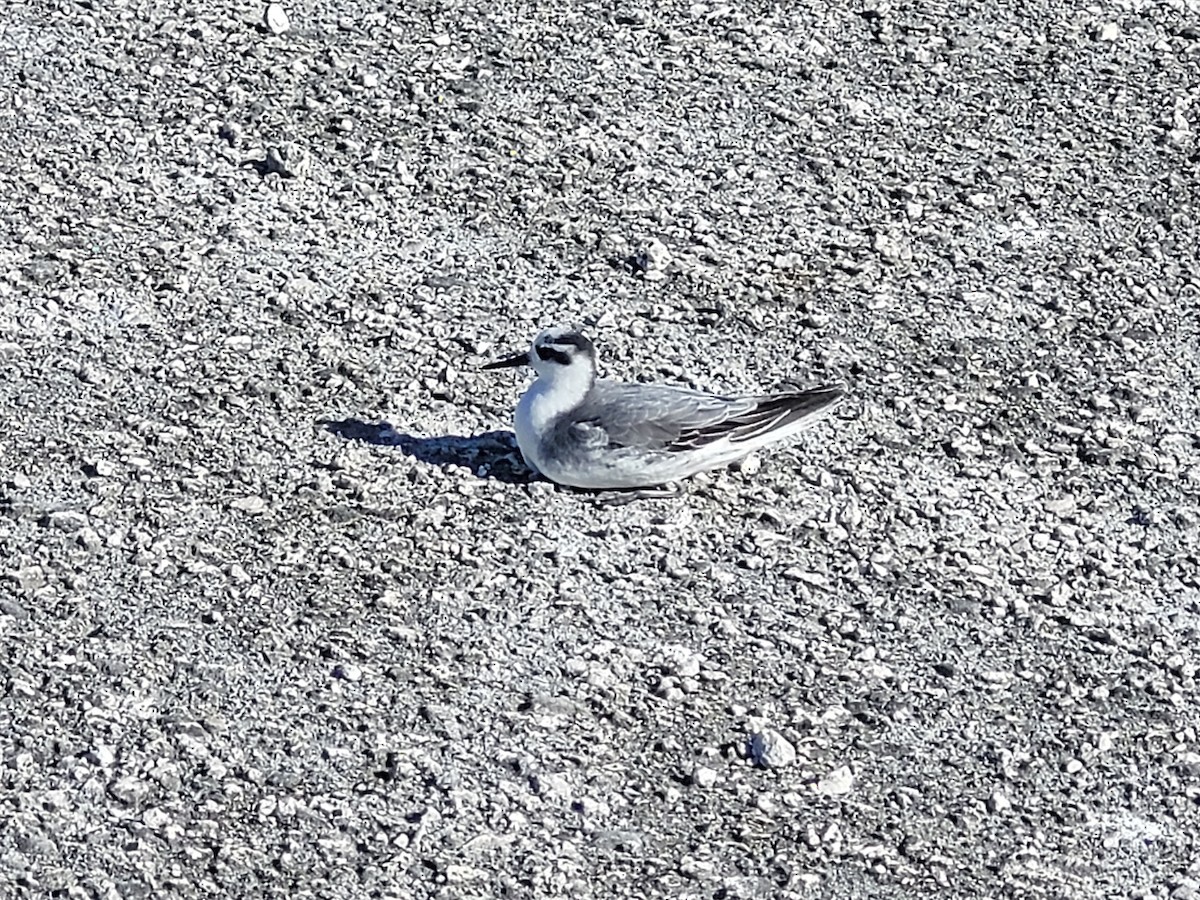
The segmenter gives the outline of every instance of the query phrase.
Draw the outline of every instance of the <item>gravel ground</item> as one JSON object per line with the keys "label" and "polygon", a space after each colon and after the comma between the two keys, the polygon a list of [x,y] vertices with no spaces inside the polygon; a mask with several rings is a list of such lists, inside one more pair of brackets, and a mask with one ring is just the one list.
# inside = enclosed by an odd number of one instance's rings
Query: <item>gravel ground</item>
{"label": "gravel ground", "polygon": [[[965,12],[937,0],[771,3],[295,2],[266,22],[262,5],[138,0],[0,2],[0,896],[337,898],[1192,897],[1200,896],[1200,499],[1200,10],[1179,2],[987,3]],[[508,427],[523,380],[477,367],[553,322],[585,326],[610,374],[733,391],[844,377],[853,397],[803,440],[687,484],[683,497],[611,508],[528,477]]]}

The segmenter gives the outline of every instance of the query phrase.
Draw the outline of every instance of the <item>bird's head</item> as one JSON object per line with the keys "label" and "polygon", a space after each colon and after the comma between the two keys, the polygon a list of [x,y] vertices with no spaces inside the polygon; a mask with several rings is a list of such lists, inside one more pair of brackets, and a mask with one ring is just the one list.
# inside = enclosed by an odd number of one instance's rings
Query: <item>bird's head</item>
{"label": "bird's head", "polygon": [[525,365],[532,366],[539,376],[553,380],[585,378],[590,382],[596,375],[596,353],[594,345],[587,337],[577,330],[565,327],[553,327],[544,330],[537,335],[529,350],[486,364],[482,368],[487,370]]}

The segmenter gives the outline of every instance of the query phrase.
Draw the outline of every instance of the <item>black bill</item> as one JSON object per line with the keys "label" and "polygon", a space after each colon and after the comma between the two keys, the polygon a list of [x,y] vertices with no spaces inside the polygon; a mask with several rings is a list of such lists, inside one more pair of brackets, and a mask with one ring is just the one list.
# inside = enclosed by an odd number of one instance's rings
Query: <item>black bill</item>
{"label": "black bill", "polygon": [[481,368],[484,370],[490,370],[524,365],[528,365],[529,361],[529,355],[527,351],[516,355],[484,364]]}

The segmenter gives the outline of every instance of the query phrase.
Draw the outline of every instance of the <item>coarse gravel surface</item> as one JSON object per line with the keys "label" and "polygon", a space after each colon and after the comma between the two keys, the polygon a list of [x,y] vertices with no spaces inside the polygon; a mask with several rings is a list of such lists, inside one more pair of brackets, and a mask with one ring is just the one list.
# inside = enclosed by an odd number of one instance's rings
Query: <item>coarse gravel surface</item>
{"label": "coarse gravel surface", "polygon": [[[1198,898],[1200,888],[1200,10],[1194,2],[847,0],[784,3],[620,0],[227,3],[153,0],[0,0],[0,898]],[[477,368],[557,322],[586,328],[609,374],[734,392],[845,378],[852,397],[800,440],[686,483],[681,498],[610,506],[529,478],[509,428],[525,376]]]}

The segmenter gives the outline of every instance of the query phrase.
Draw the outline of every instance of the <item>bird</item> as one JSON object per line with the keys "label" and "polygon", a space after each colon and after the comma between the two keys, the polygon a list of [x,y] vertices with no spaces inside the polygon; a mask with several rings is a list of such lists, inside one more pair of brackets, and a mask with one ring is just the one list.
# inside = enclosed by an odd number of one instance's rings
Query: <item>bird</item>
{"label": "bird", "polygon": [[723,396],[677,386],[626,382],[599,378],[596,348],[590,339],[572,327],[554,326],[538,333],[529,349],[481,366],[486,370],[530,365],[538,376],[517,403],[513,420],[517,443],[526,465],[536,474],[564,486],[591,491],[621,491],[653,488],[674,483],[703,471],[724,467],[763,447],[787,439],[832,411],[848,393],[844,382],[760,395]]}

